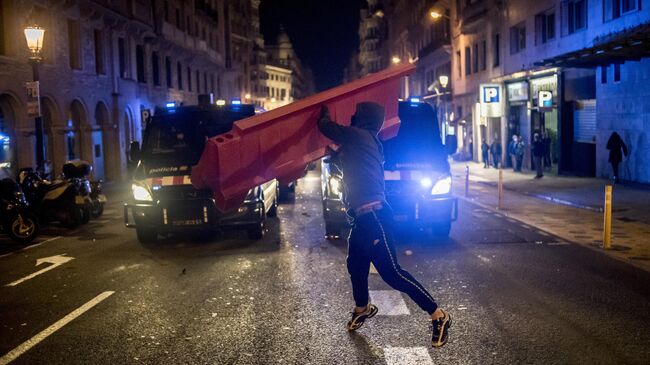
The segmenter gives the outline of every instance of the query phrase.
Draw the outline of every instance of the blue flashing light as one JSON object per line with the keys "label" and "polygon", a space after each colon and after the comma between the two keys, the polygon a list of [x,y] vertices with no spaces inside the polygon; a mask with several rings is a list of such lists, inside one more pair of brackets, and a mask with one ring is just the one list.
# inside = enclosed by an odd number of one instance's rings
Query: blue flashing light
{"label": "blue flashing light", "polygon": [[410,103],[414,104],[419,103],[421,102],[420,98],[415,97],[411,97],[413,98],[410,98]]}
{"label": "blue flashing light", "polygon": [[174,109],[176,107],[176,103],[174,102],[167,102],[165,105],[167,109]]}
{"label": "blue flashing light", "polygon": [[242,103],[240,99],[233,99],[231,102],[232,105],[241,105]]}

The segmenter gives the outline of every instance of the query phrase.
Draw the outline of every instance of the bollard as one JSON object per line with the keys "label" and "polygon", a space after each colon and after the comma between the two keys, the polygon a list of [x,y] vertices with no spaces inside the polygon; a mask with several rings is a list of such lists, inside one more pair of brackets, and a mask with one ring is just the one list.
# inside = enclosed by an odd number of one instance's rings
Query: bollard
{"label": "bollard", "polygon": [[604,216],[603,239],[603,249],[611,249],[611,220],[612,198],[612,185],[606,185],[605,190],[605,202],[603,212]]}
{"label": "bollard", "polygon": [[466,174],[465,177],[465,197],[468,197],[469,195],[469,166],[467,165],[465,169]]}
{"label": "bollard", "polygon": [[503,193],[503,171],[500,167],[499,171],[498,188],[498,209],[501,210],[503,209],[502,203]]}

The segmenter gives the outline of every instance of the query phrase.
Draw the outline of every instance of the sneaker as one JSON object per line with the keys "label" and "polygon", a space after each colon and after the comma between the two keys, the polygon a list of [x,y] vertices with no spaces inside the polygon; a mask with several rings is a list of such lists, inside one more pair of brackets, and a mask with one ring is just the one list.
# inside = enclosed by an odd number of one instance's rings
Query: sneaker
{"label": "sneaker", "polygon": [[358,313],[353,311],[351,320],[347,324],[347,330],[352,331],[359,329],[364,323],[366,319],[371,318],[377,314],[378,310],[377,306],[373,304],[369,304],[364,312]]}
{"label": "sneaker", "polygon": [[447,343],[448,337],[448,332],[450,327],[452,323],[451,316],[447,312],[443,311],[444,316],[436,320],[432,320],[432,347],[441,347]]}

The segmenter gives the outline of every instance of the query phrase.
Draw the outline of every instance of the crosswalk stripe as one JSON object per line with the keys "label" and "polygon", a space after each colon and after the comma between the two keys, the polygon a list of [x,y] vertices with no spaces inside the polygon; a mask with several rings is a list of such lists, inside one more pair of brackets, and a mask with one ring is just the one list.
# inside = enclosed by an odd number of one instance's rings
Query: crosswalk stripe
{"label": "crosswalk stripe", "polygon": [[389,347],[384,349],[384,354],[387,365],[433,365],[433,362],[426,347]]}
{"label": "crosswalk stripe", "polygon": [[369,293],[371,302],[376,305],[379,309],[378,315],[409,315],[410,312],[400,292],[392,290],[371,290]]}

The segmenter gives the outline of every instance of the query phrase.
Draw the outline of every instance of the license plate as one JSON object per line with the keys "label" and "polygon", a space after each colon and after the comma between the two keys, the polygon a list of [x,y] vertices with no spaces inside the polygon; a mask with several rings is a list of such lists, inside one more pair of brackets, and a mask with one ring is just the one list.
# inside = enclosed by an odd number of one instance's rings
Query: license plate
{"label": "license plate", "polygon": [[395,215],[394,218],[394,220],[399,222],[403,222],[408,220],[408,216],[406,215]]}
{"label": "license plate", "polygon": [[189,220],[177,220],[173,221],[173,225],[176,226],[184,226],[199,225],[203,224],[203,220],[201,219],[193,219]]}

